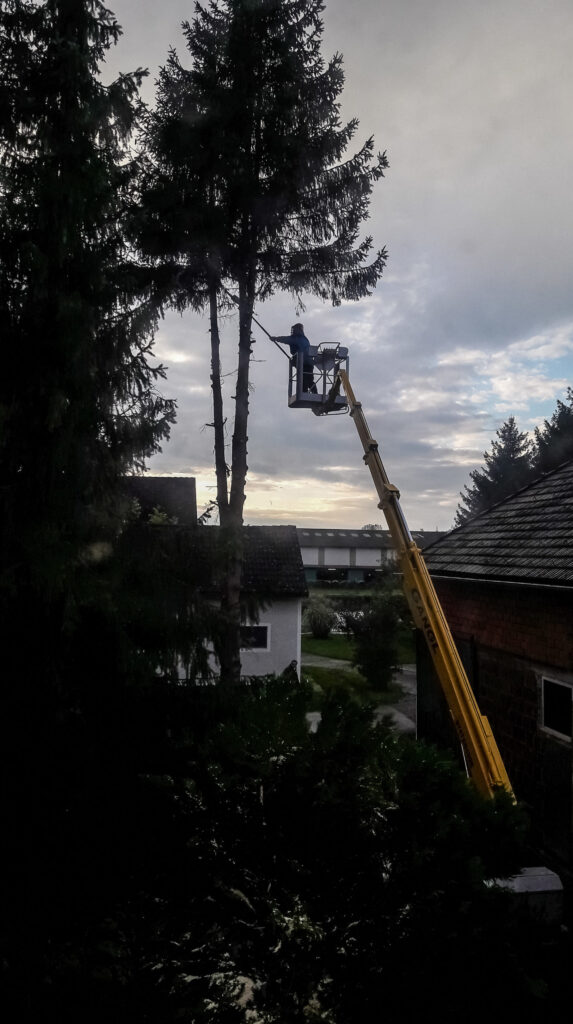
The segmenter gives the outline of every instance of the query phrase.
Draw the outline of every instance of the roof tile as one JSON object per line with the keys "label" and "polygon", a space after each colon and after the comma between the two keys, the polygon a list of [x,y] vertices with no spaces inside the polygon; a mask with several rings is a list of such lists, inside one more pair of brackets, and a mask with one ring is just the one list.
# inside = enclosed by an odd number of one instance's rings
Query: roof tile
{"label": "roof tile", "polygon": [[438,540],[425,549],[424,558],[432,577],[452,576],[488,580],[516,581],[573,586],[573,461],[564,464]]}

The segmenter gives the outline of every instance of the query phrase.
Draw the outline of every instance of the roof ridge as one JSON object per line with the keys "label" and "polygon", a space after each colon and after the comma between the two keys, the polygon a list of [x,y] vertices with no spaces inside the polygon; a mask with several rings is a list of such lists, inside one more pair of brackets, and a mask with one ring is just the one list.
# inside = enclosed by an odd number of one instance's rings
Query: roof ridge
{"label": "roof ridge", "polygon": [[[569,465],[573,466],[573,459],[567,459],[555,467],[550,470],[544,471],[521,487],[507,495],[503,498],[470,517],[464,522],[446,532],[448,536],[466,528],[477,521],[508,502],[515,499],[518,495],[531,489],[560,471]],[[439,543],[443,538],[439,538],[435,543]]]}

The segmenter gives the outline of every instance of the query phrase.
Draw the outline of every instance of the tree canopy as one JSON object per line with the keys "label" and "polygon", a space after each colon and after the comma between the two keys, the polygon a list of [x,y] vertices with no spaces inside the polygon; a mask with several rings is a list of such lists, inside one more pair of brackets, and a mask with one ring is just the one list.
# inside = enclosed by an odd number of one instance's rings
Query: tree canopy
{"label": "tree canopy", "polygon": [[336,302],[363,297],[376,284],[386,260],[383,249],[367,264],[371,238],[357,244],[359,228],[367,213],[372,186],[388,165],[384,154],[375,155],[371,138],[352,156],[345,154],[359,122],[341,123],[338,99],[344,79],[340,54],[325,63],[321,50],[323,0],[215,0],[208,7],[195,4],[196,18],[182,26],[192,66],[186,69],[173,48],[159,76],[156,107],[147,117],[143,139],[150,162],[143,192],[145,215],[141,239],[144,252],[164,259],[169,257],[186,273],[177,279],[188,287],[178,298],[203,305],[210,278],[244,285],[250,300],[263,299],[277,289],[290,291],[299,300],[305,291]]}
{"label": "tree canopy", "polygon": [[[367,215],[372,188],[387,166],[385,154],[375,155],[373,140],[368,138],[353,156],[346,153],[358,127],[355,119],[342,124],[338,99],[343,85],[342,57],[338,54],[326,62],[321,54],[323,0],[214,0],[207,6],[195,4],[195,19],[182,25],[191,67],[184,66],[173,48],[159,75],[156,108],[147,115],[141,140],[148,159],[142,179],[140,216],[134,222],[134,232],[144,259],[172,275],[174,305],[199,309],[208,305],[210,318],[214,443],[218,509],[229,559],[222,591],[222,607],[228,617],[228,648],[219,652],[222,679],[237,681],[239,671],[239,605],[242,521],[246,485],[250,363],[253,341],[251,330],[254,306],[278,289],[290,292],[299,304],[307,292],[335,304],[368,295],[379,279],[387,258],[384,249],[372,254],[372,238],[359,239],[360,226]],[[230,468],[226,452],[226,422],[220,360],[219,311],[235,302],[238,310],[238,353]]]}
{"label": "tree canopy", "polygon": [[496,431],[497,441],[492,441],[490,452],[484,452],[485,468],[473,470],[470,474],[472,486],[465,485],[461,494],[462,502],[457,508],[455,526],[461,525],[469,519],[502,500],[525,484],[531,476],[531,462],[532,444],[527,434],[519,431],[513,415]]}
{"label": "tree canopy", "polygon": [[112,15],[96,0],[0,0],[0,85],[2,166],[0,248],[0,294],[6,371],[0,383],[2,483],[1,527],[2,721],[4,865],[0,938],[2,1005],[8,1020],[45,1017],[63,1022],[246,1022],[376,1022],[381,1008],[412,1016],[442,1010],[446,988],[451,1019],[469,1018],[467,992],[480,1021],[493,1003],[513,1013],[534,1008],[547,1020],[543,970],[538,963],[546,947],[528,928],[515,927],[503,893],[483,883],[519,865],[520,812],[506,799],[484,803],[442,754],[398,739],[384,726],[373,726],[371,712],[334,697],[324,702],[320,730],[309,732],[310,687],[272,678],[233,689],[191,685],[178,679],[177,660],[203,659],[210,609],[198,601],[202,572],[188,549],[193,540],[175,525],[129,524],[114,499],[125,471],[140,464],[166,435],[174,407],[154,391],[160,368],[148,364],[154,309],[138,302],[141,279],[122,237],[123,214],[130,204],[133,166],[127,142],[137,106],[133,76],[105,90],[96,70],[119,30]]}
{"label": "tree canopy", "polygon": [[173,402],[163,399],[155,387],[164,370],[150,361],[150,347],[157,314],[152,306],[139,301],[137,280],[122,229],[136,171],[128,143],[138,115],[137,87],[142,74],[125,75],[106,89],[97,76],[106,51],[117,40],[120,30],[112,14],[97,0],[2,0],[0,48],[0,147],[3,155],[0,200],[0,305],[3,329],[3,370],[0,382],[3,547],[5,573],[45,574],[57,590],[59,577],[86,555],[87,545],[108,533],[118,518],[117,484],[124,472],[140,468],[168,433],[174,414]]}
{"label": "tree canopy", "polygon": [[545,419],[542,426],[535,428],[532,439],[527,433],[519,431],[514,416],[510,417],[496,433],[498,440],[492,442],[490,452],[484,452],[485,468],[471,471],[472,486],[465,485],[460,495],[462,500],[456,511],[455,526],[459,526],[476,515],[502,500],[540,475],[556,468],[563,462],[573,458],[573,389],[569,387],[566,393],[566,401],[558,400],[556,408],[550,419]]}
{"label": "tree canopy", "polygon": [[0,0],[0,313],[2,325],[2,372],[0,379],[0,623],[3,669],[1,700],[3,776],[10,779],[2,806],[8,867],[3,879],[2,955],[15,994],[24,992],[54,934],[87,912],[81,871],[96,870],[96,852],[90,866],[74,862],[79,805],[91,803],[93,814],[109,783],[105,750],[111,751],[113,727],[94,721],[94,704],[108,714],[110,690],[118,701],[131,659],[117,641],[111,588],[101,572],[125,517],[121,499],[123,474],[140,468],[168,434],[175,406],[157,391],[164,370],[152,360],[151,345],[157,310],[140,299],[138,277],[123,230],[136,171],[129,143],[138,113],[138,72],[105,87],[97,71],[120,31],[113,15],[97,0]]}
{"label": "tree canopy", "polygon": [[533,467],[538,472],[546,472],[555,468],[563,462],[573,457],[573,389],[569,387],[566,394],[566,402],[558,400],[556,408],[550,420],[546,419],[541,427],[537,427],[534,432],[535,448],[533,459]]}

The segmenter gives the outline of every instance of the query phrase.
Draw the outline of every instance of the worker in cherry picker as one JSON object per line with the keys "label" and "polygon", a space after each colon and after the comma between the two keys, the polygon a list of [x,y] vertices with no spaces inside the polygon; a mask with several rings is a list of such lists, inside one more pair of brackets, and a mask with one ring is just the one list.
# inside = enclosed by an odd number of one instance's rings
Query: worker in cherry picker
{"label": "worker in cherry picker", "polygon": [[289,345],[290,351],[293,356],[292,362],[295,367],[297,365],[298,353],[302,353],[303,375],[303,391],[317,394],[317,389],[314,383],[313,372],[313,361],[310,351],[310,343],[304,333],[304,326],[300,323],[292,325],[290,336],[286,336],[272,337],[274,341]]}

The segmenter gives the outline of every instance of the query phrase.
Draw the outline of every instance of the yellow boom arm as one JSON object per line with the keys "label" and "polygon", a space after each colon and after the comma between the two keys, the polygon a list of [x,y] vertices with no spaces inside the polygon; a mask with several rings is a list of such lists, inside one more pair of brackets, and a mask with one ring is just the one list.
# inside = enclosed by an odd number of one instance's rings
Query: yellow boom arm
{"label": "yellow boom arm", "polygon": [[399,491],[389,481],[380,456],[377,442],[372,438],[360,403],[356,401],[346,371],[339,369],[339,379],[346,394],[351,415],[358,431],[364,450],[364,459],[371,473],[398,557],[403,579],[405,594],[416,625],[424,634],[456,731],[463,748],[468,774],[480,792],[487,796],[502,788],[513,794],[506,770],[487,719],[480,712],[422,555],[412,538],[399,502]]}

